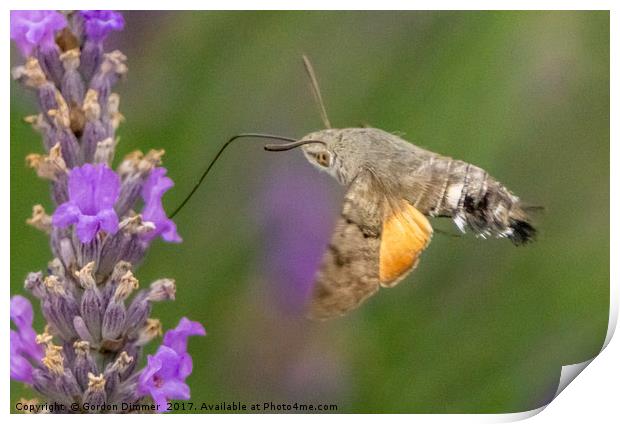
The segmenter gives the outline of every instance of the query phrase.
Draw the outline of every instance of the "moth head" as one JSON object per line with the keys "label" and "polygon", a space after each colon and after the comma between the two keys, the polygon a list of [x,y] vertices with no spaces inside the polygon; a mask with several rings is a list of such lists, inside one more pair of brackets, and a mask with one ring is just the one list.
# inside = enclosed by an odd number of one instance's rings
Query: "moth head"
{"label": "moth head", "polygon": [[[300,140],[302,142],[309,141],[301,146],[304,155],[308,162],[318,169],[328,173],[336,179],[342,184],[349,183],[343,178],[342,159],[343,159],[339,153],[338,145],[340,138],[337,130],[328,129],[308,134]],[[312,140],[321,141],[316,143],[311,142]]]}
{"label": "moth head", "polygon": [[332,151],[325,145],[321,143],[309,143],[302,146],[302,150],[307,160],[313,165],[322,170],[326,171],[333,167],[334,163],[334,155]]}
{"label": "moth head", "polygon": [[311,133],[298,140],[283,144],[273,144],[265,146],[265,149],[269,151],[287,151],[300,147],[306,158],[310,163],[318,169],[326,172],[345,185],[349,183],[352,179],[345,162],[347,154],[342,148],[342,130],[328,129]]}

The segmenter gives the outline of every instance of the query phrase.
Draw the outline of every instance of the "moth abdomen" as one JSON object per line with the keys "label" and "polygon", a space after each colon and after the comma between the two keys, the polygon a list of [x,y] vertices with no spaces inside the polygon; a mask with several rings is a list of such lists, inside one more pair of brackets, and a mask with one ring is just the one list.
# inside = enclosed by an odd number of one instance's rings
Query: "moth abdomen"
{"label": "moth abdomen", "polygon": [[515,244],[520,245],[535,239],[536,230],[531,222],[527,207],[523,206],[519,198],[513,194],[502,184],[489,175],[486,171],[474,165],[449,158],[440,157],[434,159],[433,166],[435,173],[433,180],[437,181],[439,173],[443,174],[442,184],[434,184],[437,188],[431,193],[426,193],[426,202],[419,202],[427,205],[429,215],[449,217],[453,219],[458,228],[463,232],[469,230],[481,237],[507,237]]}
{"label": "moth abdomen", "polygon": [[489,176],[484,172],[485,178],[482,184],[472,181],[463,188],[462,200],[455,209],[453,218],[461,230],[464,231],[463,224],[481,237],[493,236],[498,237],[507,237],[517,246],[533,240],[536,234],[536,230],[530,221],[530,217],[523,207],[519,198],[513,194],[503,185]]}

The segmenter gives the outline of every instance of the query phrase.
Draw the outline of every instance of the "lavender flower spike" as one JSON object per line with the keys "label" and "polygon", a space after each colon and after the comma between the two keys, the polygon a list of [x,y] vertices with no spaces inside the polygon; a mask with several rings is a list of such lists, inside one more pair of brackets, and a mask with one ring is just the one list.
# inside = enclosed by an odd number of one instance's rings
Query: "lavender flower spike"
{"label": "lavender flower spike", "polygon": [[[57,402],[67,412],[93,412],[71,405],[137,404],[140,411],[151,411],[155,402],[163,411],[166,399],[189,399],[190,391],[185,381],[192,370],[192,360],[187,350],[187,338],[192,335],[205,335],[202,325],[183,318],[176,329],[169,331],[155,355],[149,356],[147,367],[139,369],[144,347],[155,338],[161,336],[161,322],[151,315],[153,303],[175,300],[176,286],[173,279],[161,278],[141,290],[135,270],[158,234],[168,241],[180,241],[175,225],[165,214],[161,198],[174,184],[160,165],[164,150],[136,151],[126,156],[115,170],[111,169],[118,141],[115,132],[122,119],[119,109],[120,96],[112,90],[118,79],[126,73],[125,56],[119,51],[104,54],[102,43],[109,31],[121,29],[125,24],[120,13],[104,11],[67,12],[71,26],[59,12],[32,11],[11,13],[11,35],[25,55],[35,55],[13,70],[14,77],[23,85],[38,92],[38,115],[28,120],[42,135],[46,156],[38,153],[28,155],[28,161],[40,177],[52,185],[52,200],[56,209],[51,218],[40,205],[35,207],[29,224],[49,234],[54,258],[48,263],[47,274],[33,272],[26,277],[25,288],[40,301],[40,309],[47,326],[37,335],[33,326],[33,309],[26,297],[14,296],[11,302],[11,319],[16,327],[10,331],[11,378],[29,385],[47,403]],[[140,194],[144,200],[142,215],[136,213]]]}
{"label": "lavender flower spike", "polygon": [[14,40],[24,57],[30,56],[36,47],[47,48],[54,45],[54,41],[55,32],[67,26],[67,21],[64,15],[56,11],[36,10],[26,10],[22,11],[10,11],[10,37]]}
{"label": "lavender flower spike", "polygon": [[166,402],[170,400],[186,400],[190,398],[189,386],[185,383],[185,379],[191,374],[193,366],[191,357],[187,352],[187,340],[189,336],[206,334],[204,328],[200,323],[191,321],[183,317],[175,329],[167,331],[164,337],[164,342],[159,348],[155,355],[149,355],[147,359],[148,363],[139,378],[138,389],[140,393],[149,394],[157,404],[157,412],[166,412]]}
{"label": "lavender flower spike", "polygon": [[108,168],[105,164],[86,164],[70,171],[68,184],[69,200],[58,207],[52,218],[52,224],[58,227],[63,228],[76,223],[76,232],[78,237],[83,244],[91,241],[99,230],[103,230],[111,234],[115,234],[118,229],[118,218],[114,209],[114,204],[118,198],[120,189],[120,179],[116,173]]}

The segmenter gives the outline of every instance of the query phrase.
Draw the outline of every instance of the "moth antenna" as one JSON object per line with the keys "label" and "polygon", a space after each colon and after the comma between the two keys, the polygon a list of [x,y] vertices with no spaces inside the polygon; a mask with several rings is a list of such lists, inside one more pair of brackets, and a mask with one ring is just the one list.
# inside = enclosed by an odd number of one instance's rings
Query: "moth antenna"
{"label": "moth antenna", "polygon": [[310,80],[312,89],[313,96],[319,108],[320,115],[324,125],[327,129],[331,129],[332,127],[327,115],[326,110],[318,83],[312,64],[307,56],[304,53],[302,56],[306,72]]}
{"label": "moth antenna", "polygon": [[246,138],[265,138],[285,141],[292,142],[296,142],[297,140],[292,138],[274,135],[255,133],[242,133],[234,136],[227,141],[219,150],[209,164],[194,187],[181,203],[168,218],[173,218],[185,205],[195,193],[205,179],[211,169],[227,147],[237,139]]}

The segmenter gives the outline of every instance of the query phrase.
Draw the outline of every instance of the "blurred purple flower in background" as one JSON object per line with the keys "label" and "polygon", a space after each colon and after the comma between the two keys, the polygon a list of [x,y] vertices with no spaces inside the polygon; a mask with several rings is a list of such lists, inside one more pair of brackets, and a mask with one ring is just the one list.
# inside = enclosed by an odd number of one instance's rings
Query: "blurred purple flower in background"
{"label": "blurred purple flower in background", "polygon": [[291,313],[298,314],[302,312],[309,297],[320,260],[328,243],[337,212],[338,206],[333,196],[336,188],[330,181],[304,162],[299,165],[275,168],[273,176],[265,182],[259,205],[261,227],[267,230],[262,243],[265,247],[264,272],[272,286],[272,292],[281,308]]}
{"label": "blurred purple flower in background", "polygon": [[[11,319],[18,330],[11,329],[11,378],[29,385],[48,402],[63,405],[65,412],[88,412],[70,409],[71,404],[98,406],[123,402],[147,406],[171,399],[188,399],[190,392],[185,380],[192,370],[192,360],[187,350],[187,338],[192,335],[206,335],[202,325],[183,318],[176,329],[168,332],[157,353],[149,358],[146,368],[138,369],[144,346],[162,333],[160,320],[150,317],[153,303],[175,299],[176,287],[174,280],[160,278],[141,291],[134,272],[154,238],[160,234],[165,241],[180,242],[175,224],[166,216],[161,196],[174,185],[161,166],[163,150],[133,151],[122,159],[116,170],[112,169],[117,144],[116,131],[123,118],[119,111],[120,96],[112,91],[114,84],[127,73],[126,58],[120,51],[103,52],[102,41],[110,31],[123,29],[124,20],[118,12],[92,11],[62,14],[50,11],[11,12],[11,36],[27,58],[26,63],[13,69],[14,78],[37,93],[39,113],[26,119],[43,137],[44,154],[31,153],[26,160],[39,176],[50,181],[55,212],[49,217],[41,205],[35,205],[28,223],[50,235],[53,258],[48,265],[47,276],[40,272],[29,273],[24,286],[39,302],[47,325],[39,335],[33,328],[33,310],[29,300],[18,295],[11,299]],[[141,195],[144,201],[142,214],[136,213]]]}
{"label": "blurred purple flower in background", "polygon": [[69,173],[68,182],[69,201],[60,205],[53,214],[52,221],[53,225],[63,228],[76,223],[76,234],[82,243],[89,243],[100,229],[114,235],[118,229],[118,217],[114,209],[114,205],[119,196],[120,186],[120,179],[118,175],[104,164],[86,164],[80,167],[73,168]]}
{"label": "blurred purple flower in background", "polygon": [[56,32],[67,26],[67,21],[64,15],[56,11],[38,10],[26,10],[22,11],[10,11],[10,36],[15,42],[24,57],[30,56],[34,48],[38,47],[43,49],[55,47],[55,42],[54,38]]}
{"label": "blurred purple flower in background", "polygon": [[[258,335],[243,341],[243,349],[247,352],[249,364],[257,362],[263,364],[260,370],[249,370],[263,386],[269,384],[279,387],[280,394],[292,400],[297,399],[332,400],[340,398],[348,386],[347,369],[338,350],[329,339],[328,333],[312,331],[313,323],[304,317],[318,267],[329,241],[339,210],[339,199],[342,189],[327,176],[318,172],[302,157],[301,152],[291,152],[286,162],[276,162],[271,165],[271,175],[263,180],[257,190],[260,194],[252,205],[261,228],[260,245],[264,246],[259,261],[266,288],[259,300],[262,319],[257,319],[251,332]],[[269,340],[269,348],[265,349],[265,340]]]}

